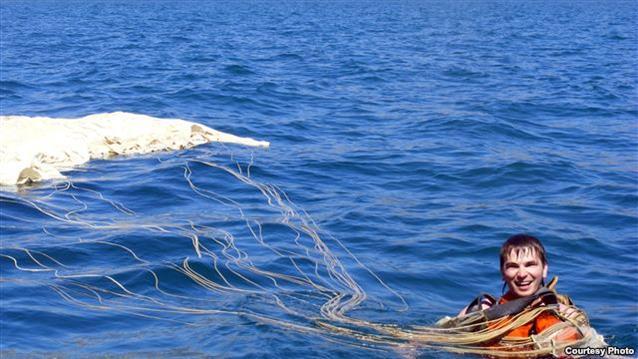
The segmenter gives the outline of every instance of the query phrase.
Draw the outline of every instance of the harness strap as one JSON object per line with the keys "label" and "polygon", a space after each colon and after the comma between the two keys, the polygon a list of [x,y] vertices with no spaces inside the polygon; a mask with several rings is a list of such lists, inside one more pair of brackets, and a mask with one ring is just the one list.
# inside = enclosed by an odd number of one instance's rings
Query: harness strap
{"label": "harness strap", "polygon": [[535,301],[539,299],[545,304],[557,304],[558,302],[555,291],[542,286],[537,292],[532,295],[512,300],[506,303],[496,305],[490,308],[484,310],[485,317],[489,320],[491,320],[520,313],[527,307],[531,305]]}
{"label": "harness strap", "polygon": [[[494,298],[493,296],[483,293],[473,300],[468,307],[467,314],[461,317],[449,318],[445,318],[437,323],[437,327],[450,328],[462,326],[475,326],[488,321],[520,313],[528,307],[535,301],[540,299],[542,303],[550,305],[559,303],[559,299],[553,289],[557,282],[558,278],[554,277],[546,286],[540,288],[537,292],[532,295],[512,300],[506,303],[494,305],[488,309],[480,310],[480,306],[483,298]],[[479,310],[471,310],[478,305]],[[469,327],[468,330],[473,331]]]}

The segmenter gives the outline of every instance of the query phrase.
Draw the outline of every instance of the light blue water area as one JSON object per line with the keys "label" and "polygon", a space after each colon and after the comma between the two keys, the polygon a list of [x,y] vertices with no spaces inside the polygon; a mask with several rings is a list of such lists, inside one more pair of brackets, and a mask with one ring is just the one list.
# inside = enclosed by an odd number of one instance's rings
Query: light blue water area
{"label": "light blue water area", "polygon": [[[149,267],[161,274],[163,289],[192,299],[171,299],[173,305],[232,310],[247,308],[282,319],[287,315],[253,295],[216,295],[166,267],[188,258],[210,278],[216,278],[209,260],[198,260],[188,239],[175,230],[169,234],[140,227],[143,223],[192,223],[230,231],[256,264],[282,274],[298,273],[288,260],[258,245],[234,208],[203,199],[188,186],[183,167],[189,164],[195,185],[232,197],[249,217],[263,220],[265,239],[282,249],[295,239],[256,190],[226,173],[191,160],[209,160],[228,167],[252,162],[251,179],[275,185],[316,222],[328,246],[371,299],[354,312],[357,318],[400,325],[431,324],[442,315],[455,313],[480,291],[501,292],[497,249],[509,235],[525,231],[542,239],[549,254],[550,274],[560,276],[559,288],[589,313],[592,325],[614,346],[638,346],[638,7],[636,2],[506,1],[473,2],[393,1],[383,2],[225,1],[1,1],[0,6],[0,113],[65,118],[120,111],[197,121],[222,131],[272,142],[269,151],[211,144],[187,151],[95,162],[67,175],[77,187],[62,191],[63,183],[52,182],[15,192],[2,192],[2,242],[1,351],[73,354],[96,353],[181,356],[212,355],[245,356],[384,357],[401,355],[391,350],[374,351],[331,341],[327,335],[304,333],[234,315],[158,313],[144,317],[127,310],[102,310],[68,302],[52,287],[63,284],[84,301],[90,297],[77,283],[118,291],[104,276],[112,276],[143,295],[154,295]],[[23,268],[39,269],[23,249],[44,253],[69,267],[57,273],[18,270],[8,257],[17,258]],[[78,225],[41,213],[29,204],[38,202],[59,213],[64,209],[81,209],[69,218],[83,218],[106,227]],[[406,300],[408,308],[356,262],[334,238]],[[111,303],[154,306],[149,302],[103,293]],[[137,216],[129,216],[95,194],[124,204]],[[99,241],[119,244],[136,252],[146,263],[138,262],[122,248]],[[96,273],[103,277],[63,279],[57,276]],[[53,261],[34,252],[45,267],[57,267]],[[252,276],[262,286],[272,285],[260,275]],[[107,223],[130,223],[129,227],[108,228]],[[420,351],[423,357],[452,355]],[[331,280],[321,269],[313,277]],[[225,272],[235,284],[246,283]],[[60,194],[49,197],[56,185]]]}

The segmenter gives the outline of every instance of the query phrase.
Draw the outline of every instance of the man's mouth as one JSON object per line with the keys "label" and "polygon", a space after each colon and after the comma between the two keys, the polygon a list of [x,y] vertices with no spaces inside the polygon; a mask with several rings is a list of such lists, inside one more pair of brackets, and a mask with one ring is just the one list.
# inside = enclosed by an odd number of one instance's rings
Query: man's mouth
{"label": "man's mouth", "polygon": [[525,281],[521,282],[517,282],[516,285],[518,288],[524,291],[530,289],[531,287],[532,281]]}

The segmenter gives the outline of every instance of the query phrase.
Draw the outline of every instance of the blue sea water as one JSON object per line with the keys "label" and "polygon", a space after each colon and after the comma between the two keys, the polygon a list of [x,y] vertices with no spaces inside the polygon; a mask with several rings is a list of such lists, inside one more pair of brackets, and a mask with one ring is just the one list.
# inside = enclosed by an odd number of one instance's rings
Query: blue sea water
{"label": "blue sea water", "polygon": [[[245,245],[245,255],[262,268],[289,275],[298,273],[286,258],[257,244],[231,204],[207,200],[189,186],[184,167],[190,168],[193,184],[231,199],[251,219],[262,219],[264,236],[275,248],[286,248],[295,238],[275,220],[279,212],[265,205],[259,191],[225,172],[197,161],[210,161],[235,169],[237,162],[257,182],[275,185],[315,222],[327,244],[370,299],[353,311],[359,319],[402,325],[428,325],[443,315],[455,313],[481,290],[501,294],[497,249],[508,236],[523,231],[540,237],[549,251],[550,275],[560,276],[558,288],[588,312],[592,324],[612,345],[638,347],[638,6],[636,2],[544,1],[386,1],[134,1],[4,1],[0,2],[0,114],[75,118],[97,113],[121,111],[200,122],[219,130],[272,142],[269,150],[210,144],[190,150],[93,162],[67,174],[72,187],[62,181],[2,192],[2,228],[0,348],[5,355],[88,356],[96,354],[139,356],[318,357],[399,357],[399,351],[334,342],[329,335],[301,332],[241,316],[174,312],[145,298],[159,299],[149,268],[159,274],[162,289],[183,296],[169,304],[212,310],[250,310],[283,319],[287,315],[257,294],[218,294],[169,269],[187,259],[209,278],[214,278],[209,258],[198,258],[188,237],[185,223],[234,233],[237,246]],[[349,251],[403,299],[406,305],[350,256]],[[130,297],[106,277],[116,279],[141,297]],[[415,354],[424,357],[455,357],[423,349]],[[70,301],[54,288],[66,288],[79,302]],[[144,224],[172,227],[172,233],[149,229]],[[67,217],[49,215],[34,208],[33,203]],[[329,282],[329,273],[319,270],[314,275]],[[264,278],[254,274],[250,279],[269,286]],[[129,306],[145,306],[144,316]],[[119,202],[135,215],[116,209]],[[49,267],[59,271],[28,271]],[[270,285],[269,293],[284,289]],[[142,265],[126,249],[140,256]]]}

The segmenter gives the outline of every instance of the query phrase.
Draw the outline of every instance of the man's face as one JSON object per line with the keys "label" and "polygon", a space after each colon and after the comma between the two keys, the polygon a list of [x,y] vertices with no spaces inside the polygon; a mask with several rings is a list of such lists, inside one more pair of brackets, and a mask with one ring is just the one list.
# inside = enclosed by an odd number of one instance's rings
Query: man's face
{"label": "man's face", "polygon": [[503,266],[502,271],[503,279],[507,284],[511,293],[518,297],[528,296],[534,294],[541,286],[542,281],[547,275],[548,266],[543,264],[538,253],[532,248],[525,247],[523,248],[514,248],[508,255]]}

